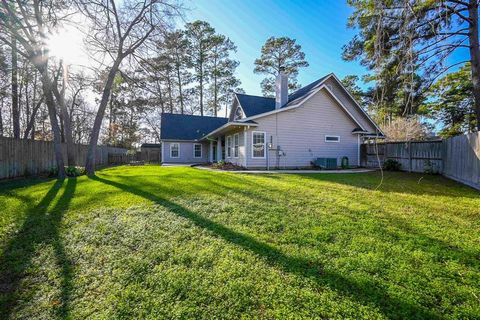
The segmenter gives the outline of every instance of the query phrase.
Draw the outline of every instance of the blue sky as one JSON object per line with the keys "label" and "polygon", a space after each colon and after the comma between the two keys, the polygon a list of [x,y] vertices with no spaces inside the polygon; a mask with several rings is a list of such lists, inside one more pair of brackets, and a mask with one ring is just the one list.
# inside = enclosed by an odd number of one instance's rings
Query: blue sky
{"label": "blue sky", "polygon": [[236,59],[240,61],[240,65],[237,70],[237,74],[242,82],[242,86],[246,93],[261,95],[260,83],[264,76],[253,74],[254,60],[260,56],[260,50],[266,39],[272,36],[287,36],[295,39],[302,47],[310,66],[301,69],[298,77],[300,84],[305,85],[331,72],[342,78],[346,75],[353,74],[362,75],[367,71],[356,62],[346,62],[341,59],[342,46],[346,44],[356,32],[346,27],[347,19],[353,10],[343,0],[309,0],[301,1],[285,0],[281,1],[263,0],[196,0],[185,4],[189,9],[186,15],[186,21],[192,21],[197,19],[208,21],[218,32],[227,36],[237,45]]}

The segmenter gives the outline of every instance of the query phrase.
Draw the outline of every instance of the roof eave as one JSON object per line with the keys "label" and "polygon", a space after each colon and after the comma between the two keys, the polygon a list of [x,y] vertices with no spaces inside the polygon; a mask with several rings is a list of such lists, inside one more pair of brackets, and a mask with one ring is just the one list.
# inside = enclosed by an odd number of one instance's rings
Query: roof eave
{"label": "roof eave", "polygon": [[202,138],[199,140],[207,140],[211,138],[213,136],[220,133],[221,132],[229,127],[235,126],[242,127],[254,127],[258,126],[258,124],[249,122],[229,122],[224,125],[214,130],[206,135]]}

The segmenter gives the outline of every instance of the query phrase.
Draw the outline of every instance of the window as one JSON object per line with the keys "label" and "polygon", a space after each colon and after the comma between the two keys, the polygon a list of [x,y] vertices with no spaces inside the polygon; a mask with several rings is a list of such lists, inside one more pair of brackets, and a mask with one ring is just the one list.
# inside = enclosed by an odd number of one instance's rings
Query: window
{"label": "window", "polygon": [[202,156],[202,145],[200,144],[194,144],[194,158],[201,158]]}
{"label": "window", "polygon": [[252,132],[252,158],[265,158],[265,132],[254,132],[256,131]]}
{"label": "window", "polygon": [[238,133],[234,135],[234,157],[237,158],[239,157],[239,135]]}
{"label": "window", "polygon": [[243,110],[242,110],[240,106],[238,106],[235,112],[234,120],[239,120],[244,118]]}
{"label": "window", "polygon": [[227,157],[229,157],[230,159],[231,155],[232,142],[232,138],[231,136],[227,136]]}
{"label": "window", "polygon": [[326,135],[325,138],[325,142],[338,142],[340,141],[340,137],[338,136],[332,136]]}
{"label": "window", "polygon": [[173,158],[179,158],[179,143],[171,143],[170,146],[170,157]]}

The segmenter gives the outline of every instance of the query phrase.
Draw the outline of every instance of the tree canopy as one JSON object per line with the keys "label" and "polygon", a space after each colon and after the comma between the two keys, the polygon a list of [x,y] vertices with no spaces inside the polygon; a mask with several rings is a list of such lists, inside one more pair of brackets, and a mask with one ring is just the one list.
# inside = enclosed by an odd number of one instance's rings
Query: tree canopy
{"label": "tree canopy", "polygon": [[296,40],[286,37],[269,37],[261,49],[261,56],[254,61],[255,67],[254,72],[258,74],[265,74],[266,76],[261,83],[262,92],[266,96],[273,96],[275,93],[275,78],[281,71],[289,76],[288,83],[289,91],[297,90],[300,86],[297,80],[298,73],[300,68],[309,66],[308,62],[305,59],[305,55],[300,45],[296,43]]}

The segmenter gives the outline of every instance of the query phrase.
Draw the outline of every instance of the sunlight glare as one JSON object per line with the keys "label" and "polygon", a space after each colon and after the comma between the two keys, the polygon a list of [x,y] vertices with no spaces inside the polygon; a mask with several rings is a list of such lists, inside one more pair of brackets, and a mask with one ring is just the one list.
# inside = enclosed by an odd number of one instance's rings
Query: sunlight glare
{"label": "sunlight glare", "polygon": [[83,37],[82,33],[75,27],[65,27],[60,30],[56,33],[51,35],[47,45],[50,51],[50,55],[69,64],[80,64],[84,61],[83,40],[82,42]]}

